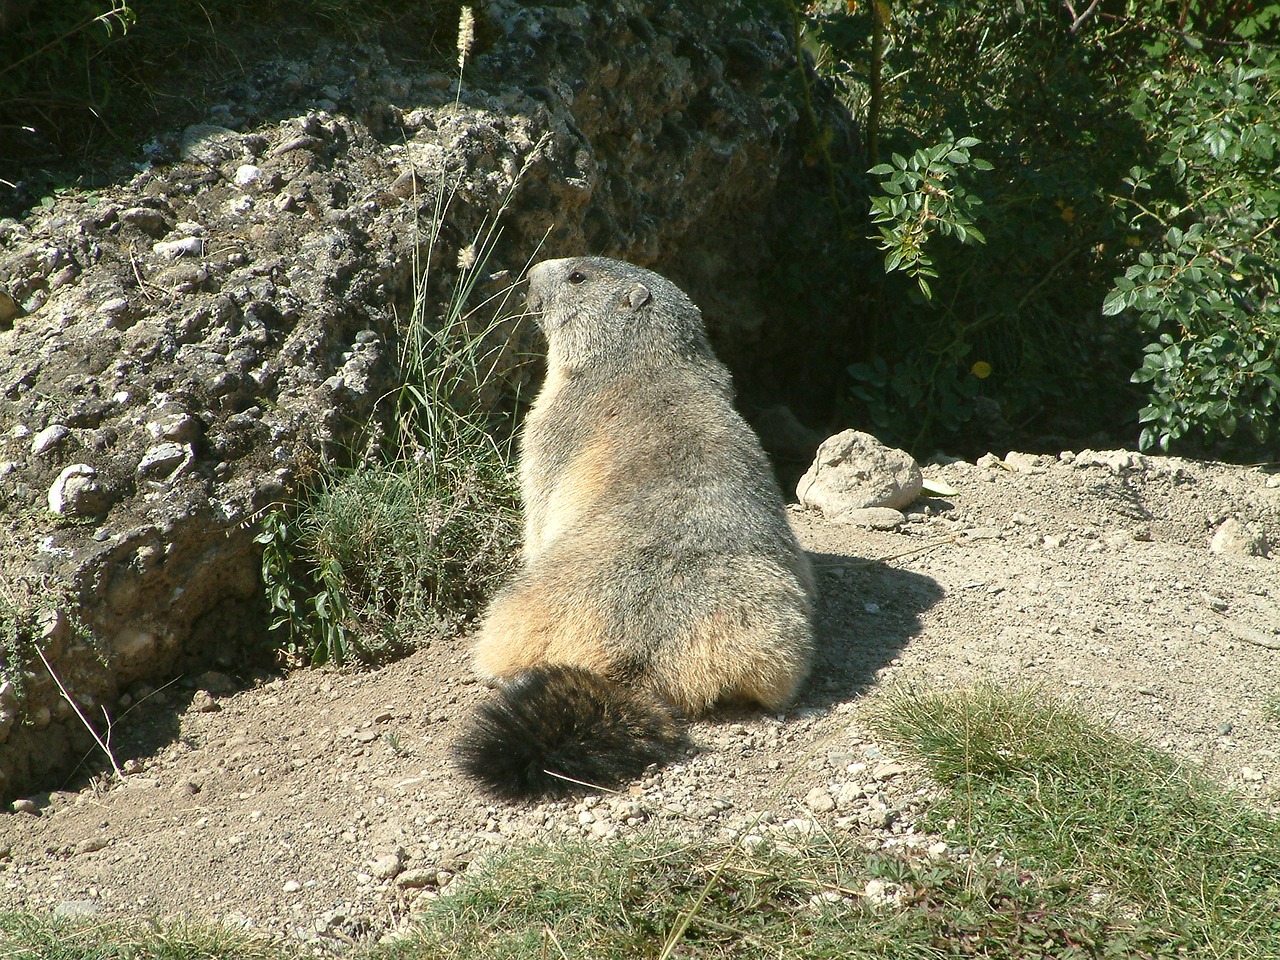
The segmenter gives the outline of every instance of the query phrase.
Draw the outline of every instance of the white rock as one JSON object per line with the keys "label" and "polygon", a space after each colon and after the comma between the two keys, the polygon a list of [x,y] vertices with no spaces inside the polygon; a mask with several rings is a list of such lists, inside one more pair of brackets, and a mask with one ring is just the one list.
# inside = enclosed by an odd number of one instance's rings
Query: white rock
{"label": "white rock", "polygon": [[904,508],[919,496],[923,487],[923,477],[919,466],[907,453],[886,446],[868,434],[848,430],[827,439],[820,445],[814,462],[798,483],[797,492],[802,505],[820,510],[827,519],[837,520],[851,511],[877,507]]}
{"label": "white rock", "polygon": [[378,879],[392,879],[402,872],[403,864],[400,856],[394,853],[390,853],[379,857],[372,862],[370,869],[371,874]]}
{"label": "white rock", "polygon": [[69,428],[62,424],[54,423],[37,433],[31,444],[31,451],[33,455],[39,456],[51,450],[55,447],[70,434]]}
{"label": "white rock", "polygon": [[182,160],[214,166],[231,159],[240,149],[241,135],[230,129],[212,124],[196,124],[186,128],[183,133],[180,147]]}
{"label": "white rock", "polygon": [[234,176],[235,183],[240,186],[246,186],[262,178],[263,172],[261,168],[252,164],[242,164],[236,170]]}
{"label": "white rock", "polygon": [[1213,553],[1228,555],[1266,557],[1270,551],[1264,527],[1255,522],[1243,522],[1235,517],[1229,517],[1216,529],[1210,544],[1210,549]]}
{"label": "white rock", "polygon": [[192,236],[170,241],[161,241],[153,245],[153,251],[159,255],[175,258],[185,255],[199,256],[203,253],[204,243],[203,238]]}
{"label": "white rock", "polygon": [[807,807],[817,813],[826,813],[836,808],[836,802],[825,789],[814,787],[807,795],[805,801]]}
{"label": "white rock", "polygon": [[73,516],[83,512],[88,512],[99,490],[96,480],[96,469],[86,464],[72,464],[61,472],[51,487],[47,495],[49,510],[56,514]]}
{"label": "white rock", "polygon": [[862,509],[854,509],[845,511],[830,518],[834,521],[879,530],[895,530],[906,522],[906,516],[899,510],[887,507],[870,507]]}
{"label": "white rock", "polygon": [[297,880],[289,880],[284,883],[282,888],[284,893],[295,893],[300,891],[303,889],[303,885]]}
{"label": "white rock", "polygon": [[173,442],[165,442],[150,448],[144,455],[137,468],[138,474],[145,478],[158,480],[169,478],[194,459],[194,453],[190,445]]}

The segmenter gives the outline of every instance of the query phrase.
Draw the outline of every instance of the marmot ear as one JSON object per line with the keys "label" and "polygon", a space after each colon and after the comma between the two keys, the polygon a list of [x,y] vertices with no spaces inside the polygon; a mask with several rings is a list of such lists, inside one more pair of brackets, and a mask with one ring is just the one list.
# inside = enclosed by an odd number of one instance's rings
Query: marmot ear
{"label": "marmot ear", "polygon": [[652,296],[648,288],[643,283],[636,283],[629,289],[624,297],[624,304],[632,310],[636,310],[650,302]]}

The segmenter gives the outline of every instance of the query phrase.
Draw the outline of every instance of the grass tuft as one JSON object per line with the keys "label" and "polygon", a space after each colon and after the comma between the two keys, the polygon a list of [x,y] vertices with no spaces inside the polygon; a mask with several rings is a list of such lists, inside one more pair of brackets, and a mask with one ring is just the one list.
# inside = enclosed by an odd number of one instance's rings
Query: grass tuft
{"label": "grass tuft", "polygon": [[233,928],[184,922],[150,923],[54,919],[46,915],[0,912],[0,956],[8,960],[283,960],[284,952],[269,942]]}
{"label": "grass tuft", "polygon": [[1139,918],[1164,930],[1170,947],[1207,957],[1266,958],[1280,957],[1280,824],[1239,797],[1181,766],[1173,757],[1113,733],[1062,707],[1041,691],[982,686],[964,691],[893,691],[871,710],[870,721],[880,734],[915,753],[948,791],[933,813],[940,823],[949,822],[951,835],[982,853],[999,853],[1034,873],[1096,888],[1131,904]]}

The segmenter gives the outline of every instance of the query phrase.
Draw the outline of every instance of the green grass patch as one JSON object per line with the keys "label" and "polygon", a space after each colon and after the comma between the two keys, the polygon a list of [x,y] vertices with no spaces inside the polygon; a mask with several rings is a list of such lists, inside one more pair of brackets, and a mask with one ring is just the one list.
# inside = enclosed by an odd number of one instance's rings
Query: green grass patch
{"label": "green grass patch", "polygon": [[[1084,891],[1059,883],[1051,886],[1011,870],[992,867],[976,872],[960,863],[867,856],[854,841],[829,839],[796,847],[770,847],[748,854],[740,850],[663,843],[650,838],[630,843],[554,845],[517,850],[494,861],[454,895],[439,900],[423,915],[418,933],[394,945],[373,951],[374,960],[573,958],[608,960],[639,958],[856,958],[1043,957],[1151,956],[1156,948],[1153,931],[1106,914]],[[869,879],[883,879],[898,899],[897,905],[872,905],[861,895]]]}
{"label": "green grass patch", "polygon": [[1133,906],[1136,917],[1163,930],[1168,949],[1205,957],[1272,959],[1280,955],[1280,822],[1157,750],[1112,733],[1061,706],[1042,691],[983,687],[960,691],[896,691],[872,710],[872,723],[879,733],[917,754],[948,791],[931,815],[937,824],[947,823],[951,840],[971,845],[980,855],[998,852],[1036,875],[1063,878],[1069,885],[1095,888],[1099,897],[1114,897]]}
{"label": "green grass patch", "polygon": [[225,927],[181,922],[164,924],[56,919],[30,913],[0,912],[0,956],[8,960],[281,960],[286,954],[279,948],[244,932]]}

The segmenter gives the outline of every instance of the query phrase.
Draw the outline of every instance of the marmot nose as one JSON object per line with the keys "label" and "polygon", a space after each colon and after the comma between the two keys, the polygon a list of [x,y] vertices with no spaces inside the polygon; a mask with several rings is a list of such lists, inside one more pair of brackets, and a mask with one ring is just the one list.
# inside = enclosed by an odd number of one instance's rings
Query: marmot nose
{"label": "marmot nose", "polygon": [[530,312],[541,313],[543,308],[543,301],[539,291],[532,286],[527,289],[525,296],[526,304]]}

